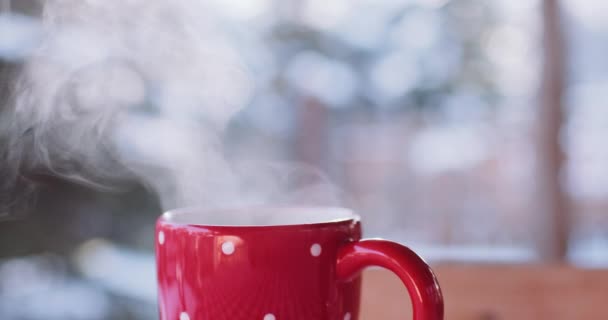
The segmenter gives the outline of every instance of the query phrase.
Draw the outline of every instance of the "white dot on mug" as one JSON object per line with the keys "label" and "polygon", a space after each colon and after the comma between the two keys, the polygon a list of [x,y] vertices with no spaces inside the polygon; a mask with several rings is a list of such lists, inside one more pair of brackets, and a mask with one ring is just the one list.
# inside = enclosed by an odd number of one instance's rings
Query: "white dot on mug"
{"label": "white dot on mug", "polygon": [[322,248],[320,244],[316,243],[310,247],[310,251],[311,255],[317,257],[321,254],[322,250]]}
{"label": "white dot on mug", "polygon": [[160,231],[158,234],[158,241],[160,245],[164,244],[165,240],[165,235],[163,231]]}
{"label": "white dot on mug", "polygon": [[181,312],[179,319],[182,320],[190,320],[190,319],[189,315],[185,312]]}
{"label": "white dot on mug", "polygon": [[233,254],[235,250],[235,248],[234,243],[230,241],[225,241],[227,242],[222,243],[221,249],[224,254],[229,255]]}
{"label": "white dot on mug", "polygon": [[269,313],[265,315],[263,319],[264,320],[276,320],[276,317],[271,313]]}
{"label": "white dot on mug", "polygon": [[351,320],[351,314],[352,313],[348,312],[344,315],[344,318],[342,319],[347,320]]}

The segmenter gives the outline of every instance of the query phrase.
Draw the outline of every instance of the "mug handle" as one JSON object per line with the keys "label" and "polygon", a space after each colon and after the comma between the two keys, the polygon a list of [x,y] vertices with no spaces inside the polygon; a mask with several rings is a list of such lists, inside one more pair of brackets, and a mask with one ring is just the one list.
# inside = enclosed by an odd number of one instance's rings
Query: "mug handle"
{"label": "mug handle", "polygon": [[359,275],[365,267],[374,266],[384,267],[397,275],[406,287],[412,302],[413,314],[413,320],[444,320],[444,309],[442,293],[435,275],[431,269],[416,253],[404,246],[390,241],[373,239],[366,239],[347,244],[339,249],[336,271],[339,280],[348,281]]}

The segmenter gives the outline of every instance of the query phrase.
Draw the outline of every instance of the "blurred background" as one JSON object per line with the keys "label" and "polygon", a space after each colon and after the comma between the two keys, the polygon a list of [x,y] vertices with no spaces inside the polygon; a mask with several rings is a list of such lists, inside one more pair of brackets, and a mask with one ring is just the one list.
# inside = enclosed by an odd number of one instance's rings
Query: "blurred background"
{"label": "blurred background", "polygon": [[[435,265],[555,265],[584,270],[608,268],[608,256],[608,126],[608,60],[604,58],[608,50],[608,3],[589,0],[484,1],[468,0],[268,0],[222,1],[208,0],[216,18],[230,30],[229,37],[252,72],[255,89],[251,102],[230,120],[223,141],[229,153],[253,155],[258,160],[302,162],[320,169],[349,197],[350,204],[363,216],[366,237],[377,236],[405,243]],[[155,219],[162,211],[158,198],[136,180],[120,192],[105,192],[46,175],[36,201],[26,212],[0,221],[0,319],[157,319],[153,234]],[[44,3],[32,0],[4,1],[0,10],[0,108],[7,99],[31,47],[35,46]],[[474,319],[504,319],[483,315]]]}

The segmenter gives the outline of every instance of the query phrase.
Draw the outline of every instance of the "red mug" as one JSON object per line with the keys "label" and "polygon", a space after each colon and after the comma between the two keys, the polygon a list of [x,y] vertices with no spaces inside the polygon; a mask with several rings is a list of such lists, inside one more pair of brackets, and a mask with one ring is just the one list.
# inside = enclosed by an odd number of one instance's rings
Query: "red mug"
{"label": "red mug", "polygon": [[156,229],[156,250],[160,320],[357,320],[359,315],[360,273],[367,266],[378,266],[391,270],[399,277],[408,290],[413,306],[414,320],[443,320],[443,297],[436,278],[429,266],[417,255],[405,246],[385,240],[361,240],[361,226],[359,217],[346,209],[338,208],[274,207],[257,207],[245,209],[207,211],[196,209],[179,209],[165,213],[158,219]]}

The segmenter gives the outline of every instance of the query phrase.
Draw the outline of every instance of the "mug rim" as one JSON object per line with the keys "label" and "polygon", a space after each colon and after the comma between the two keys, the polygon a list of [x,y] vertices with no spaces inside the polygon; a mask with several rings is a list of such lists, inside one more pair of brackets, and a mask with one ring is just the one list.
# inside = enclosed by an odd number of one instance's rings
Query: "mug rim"
{"label": "mug rim", "polygon": [[[251,206],[239,206],[208,209],[198,206],[186,207],[171,209],[166,211],[158,218],[158,222],[160,223],[178,226],[187,226],[217,228],[250,228],[297,227],[333,225],[339,225],[345,223],[358,223],[362,218],[351,209],[345,207],[335,206],[310,206],[288,205],[253,205]],[[308,221],[287,222],[275,223],[254,224],[248,223],[210,223],[198,221],[189,221],[188,217],[183,217],[189,214],[212,213],[237,213],[250,210],[254,210],[258,212],[279,211],[283,212],[287,210],[292,211],[304,211],[317,212],[321,211],[326,212],[330,211],[335,215],[327,214],[327,218],[312,218]]]}

